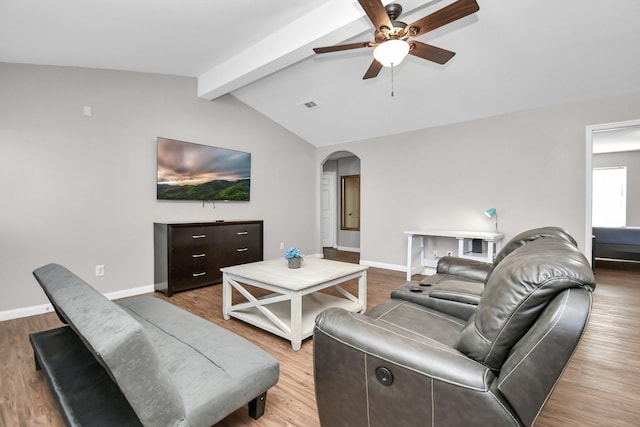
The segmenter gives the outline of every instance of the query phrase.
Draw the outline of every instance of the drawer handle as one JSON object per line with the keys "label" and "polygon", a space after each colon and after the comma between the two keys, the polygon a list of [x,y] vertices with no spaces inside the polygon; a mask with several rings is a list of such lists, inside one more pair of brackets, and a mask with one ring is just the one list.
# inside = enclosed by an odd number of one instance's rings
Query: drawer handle
{"label": "drawer handle", "polygon": [[237,252],[243,252],[248,250],[248,248],[239,248],[238,247]]}
{"label": "drawer handle", "polygon": [[202,235],[192,235],[192,238],[195,239],[205,238],[207,236],[204,234],[200,234]]}
{"label": "drawer handle", "polygon": [[192,258],[197,258],[204,257],[207,255],[203,253],[201,254],[192,254]]}
{"label": "drawer handle", "polygon": [[198,277],[206,275],[206,272],[202,272],[198,273],[192,273],[192,277]]}
{"label": "drawer handle", "polygon": [[241,232],[237,232],[237,235],[247,235],[248,233],[248,231],[245,231]]}

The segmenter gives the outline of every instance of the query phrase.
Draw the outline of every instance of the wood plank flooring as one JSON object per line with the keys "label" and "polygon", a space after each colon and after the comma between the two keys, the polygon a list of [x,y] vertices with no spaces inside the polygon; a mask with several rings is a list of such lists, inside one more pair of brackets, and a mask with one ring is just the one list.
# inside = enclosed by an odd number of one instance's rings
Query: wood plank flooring
{"label": "wood plank flooring", "polygon": [[[598,263],[596,271],[597,285],[589,326],[574,356],[536,422],[536,426],[639,426],[640,420],[640,266],[615,263]],[[170,298],[154,294],[245,337],[280,360],[281,372],[278,384],[269,391],[265,415],[258,420],[251,420],[245,406],[218,423],[215,427],[238,426],[280,427],[284,426],[317,427],[319,423],[316,410],[313,381],[311,339],[305,340],[299,352],[293,352],[289,342],[237,320],[223,321],[221,313],[221,285],[175,294]],[[0,427],[46,426],[59,427],[65,426],[42,373],[35,370],[32,351],[28,339],[28,333],[54,328],[61,325],[55,314],[51,313],[31,317],[0,322]],[[404,282],[404,273],[371,268],[368,277],[368,300],[370,308],[388,298],[390,292]],[[357,262],[357,254],[326,251],[326,258]],[[355,282],[346,286],[355,290]]]}

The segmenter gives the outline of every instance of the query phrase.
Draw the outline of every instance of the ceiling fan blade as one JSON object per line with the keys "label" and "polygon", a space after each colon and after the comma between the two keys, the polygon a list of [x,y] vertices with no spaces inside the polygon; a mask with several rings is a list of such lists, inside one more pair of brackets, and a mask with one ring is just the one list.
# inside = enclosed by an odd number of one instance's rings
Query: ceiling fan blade
{"label": "ceiling fan blade", "polygon": [[383,27],[392,28],[391,20],[390,19],[385,8],[380,0],[358,0],[361,6],[364,10],[366,14],[377,30],[379,30]]}
{"label": "ceiling fan blade", "polygon": [[377,77],[377,76],[383,67],[381,63],[374,59],[372,63],[363,77],[363,79],[368,79]]}
{"label": "ceiling fan blade", "polygon": [[479,6],[475,0],[459,0],[409,25],[410,33],[413,37],[419,36],[462,18],[478,11],[479,10]]}
{"label": "ceiling fan blade", "polygon": [[313,48],[313,51],[317,54],[333,52],[338,51],[354,49],[361,48],[371,47],[371,42],[359,42],[355,43],[341,45],[338,45],[325,47]]}
{"label": "ceiling fan blade", "polygon": [[437,47],[417,41],[411,41],[409,54],[434,62],[440,64],[444,64],[450,60],[455,54],[454,52],[450,51]]}

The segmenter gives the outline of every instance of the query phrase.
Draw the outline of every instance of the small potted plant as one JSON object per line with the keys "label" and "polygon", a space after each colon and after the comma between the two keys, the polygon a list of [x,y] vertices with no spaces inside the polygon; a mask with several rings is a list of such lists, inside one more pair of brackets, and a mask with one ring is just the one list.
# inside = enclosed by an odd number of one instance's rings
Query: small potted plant
{"label": "small potted plant", "polygon": [[304,256],[301,252],[299,248],[295,247],[290,247],[285,253],[284,257],[288,262],[288,267],[294,269],[301,267],[301,261]]}

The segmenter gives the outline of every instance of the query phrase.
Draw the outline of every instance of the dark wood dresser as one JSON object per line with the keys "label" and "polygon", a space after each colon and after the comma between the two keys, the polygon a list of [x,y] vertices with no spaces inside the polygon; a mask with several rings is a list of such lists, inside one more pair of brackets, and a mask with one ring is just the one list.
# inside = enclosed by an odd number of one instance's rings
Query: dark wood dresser
{"label": "dark wood dresser", "polygon": [[170,296],[176,292],[219,283],[223,279],[219,268],[263,260],[263,220],[253,221],[234,221],[195,223],[154,223],[154,278],[155,290]]}

